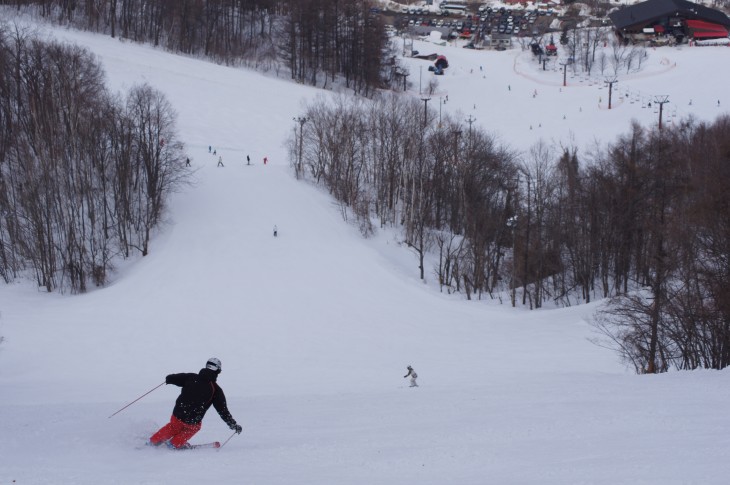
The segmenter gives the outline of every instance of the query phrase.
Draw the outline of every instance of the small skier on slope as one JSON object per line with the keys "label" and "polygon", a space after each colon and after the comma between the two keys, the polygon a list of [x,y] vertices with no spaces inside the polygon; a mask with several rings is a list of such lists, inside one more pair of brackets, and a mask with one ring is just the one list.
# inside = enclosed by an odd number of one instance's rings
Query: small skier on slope
{"label": "small skier on slope", "polygon": [[198,374],[190,373],[171,374],[166,377],[166,384],[172,384],[182,388],[181,392],[176,401],[170,421],[153,435],[150,439],[150,444],[157,446],[167,441],[169,447],[177,449],[189,448],[188,440],[201,429],[204,415],[212,404],[228,427],[240,434],[242,430],[228,410],[225,396],[223,391],[216,381],[221,371],[221,361],[216,358],[212,358],[207,361],[205,368],[201,369]]}
{"label": "small skier on slope", "polygon": [[418,376],[414,369],[409,365],[410,366],[407,366],[408,373],[403,377],[406,378],[410,376],[410,387],[418,387],[416,380]]}

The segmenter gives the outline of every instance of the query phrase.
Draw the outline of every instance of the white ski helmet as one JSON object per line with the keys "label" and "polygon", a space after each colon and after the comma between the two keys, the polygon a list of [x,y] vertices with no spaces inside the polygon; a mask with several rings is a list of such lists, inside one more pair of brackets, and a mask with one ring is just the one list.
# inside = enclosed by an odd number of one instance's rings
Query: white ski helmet
{"label": "white ski helmet", "polygon": [[219,359],[215,358],[209,358],[206,364],[206,368],[217,372],[221,371],[222,365],[221,367],[221,362]]}

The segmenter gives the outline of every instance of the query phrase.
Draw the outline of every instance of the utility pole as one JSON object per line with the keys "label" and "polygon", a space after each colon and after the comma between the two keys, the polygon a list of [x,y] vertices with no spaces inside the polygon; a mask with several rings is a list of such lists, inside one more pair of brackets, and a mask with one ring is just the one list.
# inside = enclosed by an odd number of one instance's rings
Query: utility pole
{"label": "utility pole", "polygon": [[512,236],[512,266],[511,299],[512,306],[515,307],[516,305],[516,237],[517,217],[518,216],[514,215],[507,220],[507,227],[511,230]]}
{"label": "utility pole", "polygon": [[468,115],[470,116],[465,120],[469,125],[469,143],[471,147],[472,141],[472,124],[477,120],[472,115]]}
{"label": "utility pole", "polygon": [[563,66],[563,85],[564,87],[567,86],[567,65],[570,63],[566,62],[561,62],[560,65]]}
{"label": "utility pole", "polygon": [[403,42],[403,57],[410,57],[412,56],[413,44],[413,40],[414,39],[410,38],[410,49],[407,51],[406,49],[409,44],[407,41],[408,40],[407,35],[405,32],[402,34]]}
{"label": "utility pole", "polygon": [[419,66],[419,95],[423,94],[422,93],[422,67],[424,66]]}
{"label": "utility pole", "polygon": [[303,128],[304,124],[308,121],[308,118],[299,116],[292,119],[300,125],[299,132],[299,142],[298,157],[296,175],[297,173],[297,178],[301,177],[302,173],[303,140]]}
{"label": "utility pole", "polygon": [[431,98],[425,97],[426,98],[421,98],[422,101],[424,101],[424,130],[427,125],[427,106],[428,100],[429,102]]}
{"label": "utility pole", "polygon": [[396,77],[402,77],[403,79],[403,91],[406,91],[407,87],[407,78],[410,74],[406,69],[396,68],[395,73]]}
{"label": "utility pole", "polygon": [[655,98],[654,102],[659,105],[659,123],[658,127],[660,131],[662,128],[662,120],[663,106],[664,104],[669,102],[668,99],[668,95],[662,95],[658,96],[655,96]]}
{"label": "utility pole", "polygon": [[608,105],[608,109],[612,108],[612,85],[618,82],[617,78],[613,77],[615,78],[607,79],[605,81],[609,88]]}

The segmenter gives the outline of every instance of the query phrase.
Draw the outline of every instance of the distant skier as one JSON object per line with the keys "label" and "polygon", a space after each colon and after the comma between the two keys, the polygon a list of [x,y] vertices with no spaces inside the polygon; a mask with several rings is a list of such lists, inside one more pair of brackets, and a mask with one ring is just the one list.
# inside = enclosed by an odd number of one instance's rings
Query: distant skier
{"label": "distant skier", "polygon": [[414,369],[410,366],[411,365],[407,366],[408,373],[403,377],[406,378],[410,376],[410,387],[418,387],[416,380],[418,376]]}
{"label": "distant skier", "polygon": [[208,150],[210,154],[212,150],[212,146],[209,145]]}
{"label": "distant skier", "polygon": [[276,225],[273,228],[273,236],[276,237],[278,236],[278,229]]}
{"label": "distant skier", "polygon": [[263,164],[266,165],[268,161],[268,159],[269,158],[265,157],[263,159]]}
{"label": "distant skier", "polygon": [[222,156],[219,156],[218,162],[217,166],[220,167],[224,167],[222,160]]}
{"label": "distant skier", "polygon": [[169,442],[168,446],[177,449],[189,448],[188,440],[201,429],[203,417],[212,404],[229,428],[240,434],[242,430],[228,410],[225,396],[223,391],[216,381],[221,371],[221,361],[216,358],[211,358],[206,363],[205,368],[201,369],[198,374],[190,373],[171,374],[166,377],[165,384],[172,384],[183,388],[176,401],[170,421],[153,435],[150,439],[150,444],[157,446],[165,442]]}
{"label": "distant skier", "polygon": [[246,158],[247,160],[247,165],[250,165],[250,157],[248,154]]}
{"label": "distant skier", "polygon": [[184,166],[188,167],[191,167],[191,165],[189,157],[186,157],[186,165]]}

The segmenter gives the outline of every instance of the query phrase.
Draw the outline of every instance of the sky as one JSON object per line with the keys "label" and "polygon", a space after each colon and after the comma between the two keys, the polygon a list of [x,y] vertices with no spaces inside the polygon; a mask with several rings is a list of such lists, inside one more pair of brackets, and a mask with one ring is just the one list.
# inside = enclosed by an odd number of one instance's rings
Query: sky
{"label": "sky", "polygon": [[[724,484],[730,472],[729,372],[706,370],[637,377],[611,351],[592,342],[597,336],[588,322],[600,303],[534,311],[509,306],[507,297],[468,302],[462,296],[440,293],[432,271],[420,282],[416,258],[394,231],[380,230],[368,240],[342,218],[338,205],[322,188],[294,179],[284,145],[305,105],[323,91],[290,82],[286,77],[221,66],[116,39],[42,25],[43,35],[85,46],[99,58],[111,90],[123,92],[144,81],[163,91],[178,112],[178,129],[195,170],[195,185],[173,196],[167,220],[155,236],[149,256],[122,263],[109,286],[81,295],[47,294],[24,280],[0,288],[0,484],[181,484],[206,482],[280,484]],[[432,99],[450,97],[440,110],[477,122],[516,150],[526,152],[537,140],[577,145],[582,153],[627,131],[632,118],[649,125],[659,116],[634,99],[668,94],[664,112],[710,120],[727,109],[728,47],[650,49],[643,71],[618,78],[622,98],[608,111],[603,82],[570,77],[563,88],[561,71],[541,71],[529,52],[517,48],[498,53],[416,42],[415,49],[447,55],[450,64]],[[110,419],[111,414],[164,381],[167,373],[196,372],[214,355],[224,363],[219,383],[225,391],[230,411],[244,429],[221,449],[181,452],[145,447],[147,438],[168,421],[179,388],[165,385]],[[232,433],[211,408],[193,442],[225,441]],[[406,58],[413,83],[407,95],[419,96],[419,81],[428,84],[428,62]],[[418,371],[419,388],[408,388],[406,365]],[[214,147],[226,166],[218,167],[207,146]]]}

